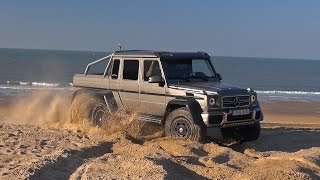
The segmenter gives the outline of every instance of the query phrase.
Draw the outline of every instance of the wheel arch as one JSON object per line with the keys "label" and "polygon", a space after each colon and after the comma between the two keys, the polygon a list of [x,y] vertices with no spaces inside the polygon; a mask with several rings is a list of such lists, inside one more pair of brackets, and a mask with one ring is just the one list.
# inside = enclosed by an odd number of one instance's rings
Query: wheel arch
{"label": "wheel arch", "polygon": [[115,99],[113,92],[109,90],[92,89],[88,89],[84,88],[83,89],[79,89],[77,90],[73,93],[72,102],[73,102],[75,98],[82,95],[97,99],[104,103],[108,108],[109,112],[112,113],[118,110],[118,104]]}
{"label": "wheel arch", "polygon": [[100,99],[100,100],[104,100],[103,96],[105,96],[101,93],[100,93],[97,91],[89,89],[80,89],[76,90],[73,94],[72,98],[72,102],[74,101],[76,97],[78,97],[82,95],[90,97],[94,97]]}
{"label": "wheel arch", "polygon": [[194,123],[200,126],[205,126],[201,116],[202,110],[200,104],[193,98],[175,98],[177,99],[173,99],[168,102],[165,112],[165,114],[162,120],[162,124],[164,124],[169,114],[175,110],[184,107],[186,107],[190,114]]}

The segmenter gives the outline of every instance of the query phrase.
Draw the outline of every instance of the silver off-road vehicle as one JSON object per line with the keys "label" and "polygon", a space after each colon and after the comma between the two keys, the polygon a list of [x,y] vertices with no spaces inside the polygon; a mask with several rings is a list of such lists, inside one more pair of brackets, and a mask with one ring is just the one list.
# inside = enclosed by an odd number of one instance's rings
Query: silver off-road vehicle
{"label": "silver off-road vehicle", "polygon": [[[260,123],[263,119],[263,115],[257,99],[257,94],[249,88],[245,89],[221,82],[222,76],[216,72],[208,54],[204,52],[189,52],[185,53],[175,52],[168,52],[137,50],[130,51],[118,51],[108,56],[88,64],[83,74],[76,74],[73,79],[73,85],[80,88],[74,94],[73,100],[82,94],[89,94],[90,98],[82,103],[90,104],[86,108],[81,110],[94,125],[100,125],[107,120],[109,116],[120,108],[134,108],[139,109],[139,119],[161,124],[165,126],[165,134],[172,137],[196,140],[200,140],[206,136],[207,128],[220,128],[223,138],[231,138],[243,141],[252,141],[258,139],[260,132]],[[73,109],[78,108],[73,105]]]}

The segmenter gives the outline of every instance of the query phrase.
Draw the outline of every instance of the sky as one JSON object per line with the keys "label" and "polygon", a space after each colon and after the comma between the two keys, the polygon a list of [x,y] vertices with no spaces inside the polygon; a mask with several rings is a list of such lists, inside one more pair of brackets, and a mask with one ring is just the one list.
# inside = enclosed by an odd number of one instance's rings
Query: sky
{"label": "sky", "polygon": [[270,0],[266,1],[254,0],[231,0],[227,1],[203,0],[170,0],[135,0],[112,0],[108,1],[100,0],[54,0],[30,0],[26,1],[14,0],[0,0],[0,48],[52,49],[67,50],[112,51],[117,50],[119,41],[124,49],[142,49],[184,51],[206,51],[212,55],[225,56],[260,57],[294,58],[307,59],[320,59],[320,1],[316,0],[303,1],[299,0]]}

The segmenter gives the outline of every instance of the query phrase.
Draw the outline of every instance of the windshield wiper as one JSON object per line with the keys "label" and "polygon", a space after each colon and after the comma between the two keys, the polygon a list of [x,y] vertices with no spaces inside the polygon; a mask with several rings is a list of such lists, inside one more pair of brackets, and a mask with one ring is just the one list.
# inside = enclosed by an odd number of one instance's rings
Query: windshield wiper
{"label": "windshield wiper", "polygon": [[209,81],[208,80],[206,77],[200,76],[192,76],[188,79],[190,82],[190,79],[200,79],[205,81]]}
{"label": "windshield wiper", "polygon": [[176,80],[183,80],[187,82],[190,82],[190,79],[185,77],[172,77],[169,79]]}
{"label": "windshield wiper", "polygon": [[202,72],[194,72],[190,74],[189,79],[200,79],[206,81],[208,81],[207,76]]}

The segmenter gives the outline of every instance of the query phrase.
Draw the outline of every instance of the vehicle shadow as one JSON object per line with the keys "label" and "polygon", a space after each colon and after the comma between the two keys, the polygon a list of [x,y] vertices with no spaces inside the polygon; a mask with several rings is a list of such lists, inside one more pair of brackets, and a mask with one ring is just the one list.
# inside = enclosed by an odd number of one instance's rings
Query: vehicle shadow
{"label": "vehicle shadow", "polygon": [[74,172],[79,167],[89,159],[99,157],[107,153],[111,152],[112,144],[114,143],[108,142],[103,142],[98,145],[85,148],[78,150],[70,150],[65,152],[66,156],[60,156],[57,160],[53,162],[49,162],[45,165],[39,169],[35,170],[35,171],[32,176],[27,179],[33,180],[44,179],[69,179],[70,177]]}
{"label": "vehicle shadow", "polygon": [[[257,151],[263,152],[268,151],[296,152],[302,149],[308,149],[314,147],[320,147],[320,129],[300,128],[272,127],[274,128],[262,128],[260,136],[258,140],[250,142],[245,142],[241,144],[234,144],[230,146],[234,151],[242,152],[246,149],[251,148]],[[217,129],[209,131],[208,134],[209,136],[218,137],[218,141],[222,142],[223,146],[222,138]]]}
{"label": "vehicle shadow", "polygon": [[197,179],[205,180],[209,179],[189,169],[178,163],[177,163],[170,159],[154,159],[150,158],[150,160],[153,160],[156,164],[160,165],[166,170],[167,174],[166,174],[164,179]]}

